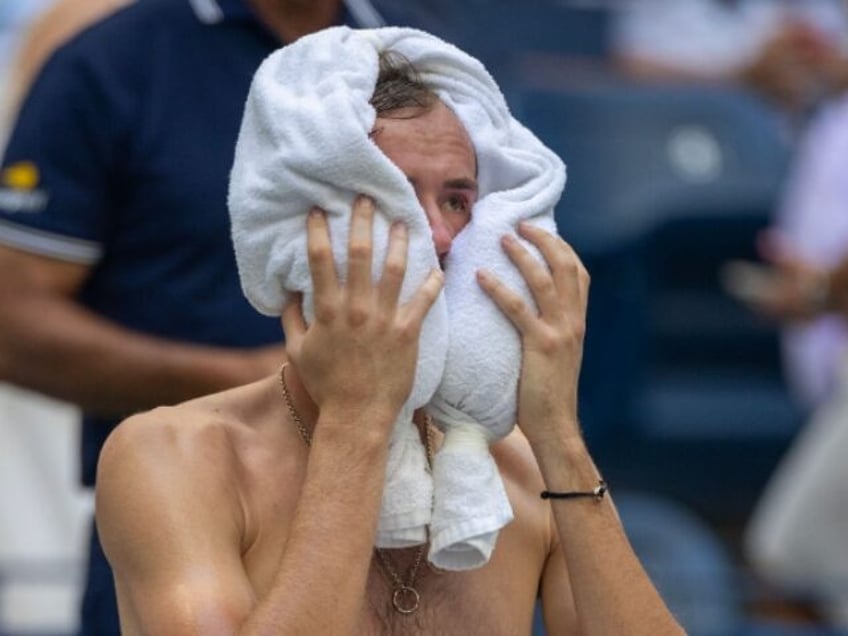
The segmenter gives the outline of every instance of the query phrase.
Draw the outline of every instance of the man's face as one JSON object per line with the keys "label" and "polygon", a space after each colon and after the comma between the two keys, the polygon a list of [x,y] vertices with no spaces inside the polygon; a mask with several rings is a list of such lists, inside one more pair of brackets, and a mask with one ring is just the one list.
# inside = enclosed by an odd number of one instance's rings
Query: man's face
{"label": "man's face", "polygon": [[470,221],[472,207],[477,198],[476,157],[469,137],[460,121],[449,108],[439,101],[424,114],[397,112],[391,117],[377,119],[372,137],[376,144],[390,160],[398,166],[413,186],[419,201],[427,215],[440,263],[450,250],[453,239]]}

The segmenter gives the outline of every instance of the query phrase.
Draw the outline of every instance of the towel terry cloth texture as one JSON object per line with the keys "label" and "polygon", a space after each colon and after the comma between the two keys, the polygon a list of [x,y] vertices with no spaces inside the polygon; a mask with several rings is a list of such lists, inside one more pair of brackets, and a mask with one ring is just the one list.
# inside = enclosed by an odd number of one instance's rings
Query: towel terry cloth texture
{"label": "towel terry cloth texture", "polygon": [[[277,316],[291,292],[303,293],[306,322],[313,320],[313,296],[306,251],[306,214],[315,204],[326,211],[339,275],[344,278],[349,214],[356,195],[362,192],[376,200],[373,276],[380,277],[390,224],[401,219],[409,229],[409,263],[401,294],[407,300],[439,263],[426,217],[407,178],[369,139],[377,116],[369,103],[378,77],[380,52],[390,50],[410,60],[421,78],[457,116],[469,134],[477,157],[479,194],[468,225],[456,237],[445,263],[445,288],[423,323],[413,390],[393,428],[376,543],[378,547],[404,547],[430,541],[429,560],[438,567],[457,570],[483,566],[491,556],[499,530],[512,520],[512,511],[488,445],[508,434],[514,425],[521,352],[520,335],[477,284],[474,273],[483,266],[532,303],[527,285],[500,247],[500,239],[524,220],[554,232],[553,210],[565,184],[565,165],[511,114],[498,87],[479,61],[432,35],[414,29],[389,27],[365,30],[335,27],[302,38],[270,55],[257,71],[247,100],[232,170],[229,197],[233,241],[244,294],[259,312]],[[430,472],[411,414],[425,406],[446,435]]]}

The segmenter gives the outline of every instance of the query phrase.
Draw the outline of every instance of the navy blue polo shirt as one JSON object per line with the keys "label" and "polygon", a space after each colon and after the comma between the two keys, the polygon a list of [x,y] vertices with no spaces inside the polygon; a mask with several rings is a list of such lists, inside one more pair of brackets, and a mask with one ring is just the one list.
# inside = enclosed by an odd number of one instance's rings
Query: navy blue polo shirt
{"label": "navy blue polo shirt", "polygon": [[[55,53],[36,80],[10,138],[0,173],[0,243],[63,260],[89,265],[93,269],[78,299],[94,312],[131,329],[166,338],[220,346],[253,347],[283,340],[279,322],[259,315],[242,296],[231,242],[226,199],[229,175],[245,100],[255,68],[281,43],[259,23],[242,0],[139,0],[83,32]],[[84,417],[82,475],[84,483],[93,484],[99,450],[116,421]],[[348,23],[375,26],[355,19],[348,13],[340,18]],[[363,11],[360,1],[349,12]]]}

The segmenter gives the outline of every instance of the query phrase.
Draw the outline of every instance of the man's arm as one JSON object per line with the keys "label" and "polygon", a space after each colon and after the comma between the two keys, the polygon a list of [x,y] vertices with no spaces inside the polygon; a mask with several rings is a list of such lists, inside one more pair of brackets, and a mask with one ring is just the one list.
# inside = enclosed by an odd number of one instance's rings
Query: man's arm
{"label": "man's arm", "polygon": [[377,284],[371,283],[373,202],[360,195],[354,204],[350,224],[347,278],[343,286],[338,279],[325,214],[313,209],[308,218],[308,252],[314,295],[314,321],[307,329],[299,303],[289,304],[283,315],[292,363],[319,412],[307,468],[306,478],[273,589],[258,605],[246,624],[245,634],[348,634],[357,623],[364,608],[366,586],[384,485],[388,443],[394,421],[412,389],[422,322],[441,289],[442,273],[433,271],[408,304],[398,303],[406,268],[408,239],[406,229],[400,225],[392,226],[382,277]]}
{"label": "man's arm", "polygon": [[191,421],[177,421],[184,406],[143,415],[121,425],[106,443],[98,470],[97,524],[122,596],[131,599],[130,607],[122,606],[122,620],[135,622],[143,633],[263,634],[349,634],[361,618],[385,476],[388,443],[394,421],[412,389],[421,324],[441,288],[441,272],[434,272],[407,304],[398,303],[406,266],[407,239],[404,227],[393,227],[381,281],[371,283],[373,203],[360,197],[352,213],[347,281],[343,286],[336,276],[326,219],[317,211],[308,220],[308,250],[314,290],[315,320],[307,328],[298,301],[286,306],[284,319],[293,369],[319,411],[302,484],[279,484],[299,493],[290,524],[279,532],[286,532],[285,545],[272,586],[260,599],[255,597],[240,560],[245,515],[232,512],[242,495],[233,492],[227,455],[216,447],[239,448],[233,441],[205,442],[186,458],[180,440],[190,433]]}
{"label": "man's arm", "polygon": [[255,511],[242,504],[252,498],[242,479],[250,459],[240,456],[234,433],[223,423],[210,422],[211,413],[196,414],[187,405],[151,411],[125,421],[107,440],[98,467],[96,511],[99,535],[114,573],[120,604],[122,632],[129,634],[196,634],[205,636],[305,634],[349,634],[361,615],[384,476],[386,444],[372,435],[338,434],[339,428],[356,427],[363,432],[376,425],[389,428],[392,418],[372,410],[357,417],[322,414],[317,425],[305,477],[273,486],[301,493],[289,527],[260,529],[282,534],[285,545],[272,586],[265,594],[258,595],[241,559],[250,546],[245,529]]}
{"label": "man's arm", "polygon": [[[527,281],[539,309],[531,308],[490,274],[481,271],[478,281],[515,325],[522,337],[523,358],[519,389],[518,423],[529,441],[548,490],[563,492],[588,492],[598,486],[599,475],[583,443],[577,420],[577,385],[582,355],[589,277],[574,251],[560,238],[528,225],[519,227],[519,233],[537,247],[548,263],[541,263],[513,238],[504,239],[504,248]],[[659,596],[631,548],[609,497],[596,501],[590,498],[555,500],[551,504],[559,546],[549,559],[542,585],[545,618],[552,633],[569,633],[569,607],[575,607],[581,635],[621,634],[654,636],[683,633]],[[560,585],[567,575],[573,598],[566,598],[567,586]]]}
{"label": "man's arm", "polygon": [[0,379],[74,403],[89,411],[107,414],[124,414],[162,404],[172,404],[197,396],[253,381],[271,373],[286,358],[283,345],[246,350],[199,346],[151,337],[123,328],[94,314],[73,299],[89,273],[89,267],[48,258],[0,246],[0,370]]}

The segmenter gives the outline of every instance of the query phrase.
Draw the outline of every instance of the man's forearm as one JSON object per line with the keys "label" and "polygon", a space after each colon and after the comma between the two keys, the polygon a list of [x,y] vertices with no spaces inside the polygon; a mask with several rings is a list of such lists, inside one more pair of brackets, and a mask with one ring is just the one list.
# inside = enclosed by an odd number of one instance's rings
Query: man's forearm
{"label": "man's forearm", "polygon": [[[192,345],[151,337],[122,328],[63,298],[47,295],[33,295],[7,304],[0,318],[0,379],[76,404],[91,412],[119,416],[163,404],[171,404],[257,379],[271,371],[272,355],[266,361],[258,353],[252,356],[242,351]],[[285,354],[280,346],[279,362]]]}
{"label": "man's forearm", "polygon": [[[319,418],[299,501],[277,577],[271,590],[258,604],[240,633],[245,635],[308,634],[353,634],[362,612],[385,476],[388,443],[384,434],[379,433],[381,415],[352,417],[341,413],[337,415],[322,414]],[[390,424],[393,419],[387,414],[384,420]]]}
{"label": "man's forearm", "polygon": [[[625,634],[653,636],[683,633],[654,588],[628,541],[610,497],[606,495],[599,500],[589,497],[572,499],[550,500],[561,547],[566,558],[572,591],[583,634],[590,635]],[[563,492],[589,492],[598,486],[600,477],[582,440],[577,436],[547,444],[536,452],[547,490]]]}

